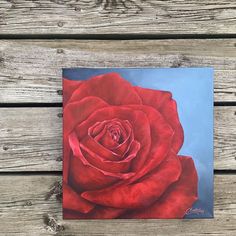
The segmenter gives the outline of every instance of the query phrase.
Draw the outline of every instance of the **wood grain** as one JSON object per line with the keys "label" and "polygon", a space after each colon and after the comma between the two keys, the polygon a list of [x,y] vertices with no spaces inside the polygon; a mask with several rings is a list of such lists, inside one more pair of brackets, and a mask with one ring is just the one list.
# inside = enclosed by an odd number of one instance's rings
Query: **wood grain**
{"label": "wood grain", "polygon": [[62,120],[61,116],[62,108],[0,108],[0,137],[1,142],[0,157],[0,171],[20,171],[24,170],[33,171],[50,171],[61,170],[62,156]]}
{"label": "wood grain", "polygon": [[[25,171],[61,171],[62,161],[62,125],[61,108],[0,108],[0,138],[1,142],[0,151],[0,172]],[[235,148],[236,144],[236,129],[235,125],[236,121],[236,107],[215,107],[215,128],[214,132],[215,156],[215,169],[220,170],[236,170],[236,152]]]}
{"label": "wood grain", "polygon": [[75,35],[73,34],[87,35],[96,34],[111,34],[115,35],[130,34],[136,35],[141,34],[167,35],[180,34],[184,35],[189,34],[236,34],[236,6],[234,1],[226,0],[209,1],[199,0],[184,1],[180,0],[170,0],[164,1],[146,0],[94,0],[90,1],[84,0],[79,1],[75,0],[56,0],[28,1],[20,0],[16,1],[8,0],[0,0],[0,31],[2,35],[7,34],[26,34],[31,35],[35,34],[39,35],[66,34]]}
{"label": "wood grain", "polygon": [[174,235],[178,236],[187,235],[235,235],[236,205],[236,201],[235,197],[236,193],[236,175],[228,175],[224,176],[220,175],[215,176],[215,197],[214,211],[215,219],[175,220],[96,220],[62,220],[61,189],[61,176],[53,176],[49,175],[43,176],[33,175],[17,176],[19,175],[5,176],[1,176],[0,195],[0,220],[0,226],[1,230],[0,235],[54,235],[66,235],[70,236],[75,235],[155,235]]}
{"label": "wood grain", "polygon": [[213,67],[215,70],[215,77],[214,94],[215,101],[236,101],[236,41],[233,39],[219,39],[215,40],[142,40],[106,41],[48,40],[32,40],[0,41],[0,103],[56,103],[62,101],[61,72],[61,68],[76,67]]}
{"label": "wood grain", "polygon": [[[236,38],[230,39],[115,40],[0,40],[0,105],[11,104],[21,105],[26,103],[37,104],[42,107],[0,108],[0,235],[38,236],[53,235],[92,235],[96,236],[107,235],[169,235],[232,236],[236,235],[236,174],[236,106],[215,106],[214,134],[215,170],[224,170],[225,175],[215,175],[214,206],[215,219],[206,220],[93,220],[67,221],[62,219],[62,190],[61,185],[62,153],[62,107],[43,107],[45,104],[62,103],[61,67],[213,67],[215,71],[214,98],[215,102],[236,102]],[[171,38],[189,36],[194,37],[231,36],[236,34],[236,5],[234,1],[226,0],[193,0],[189,1],[177,0],[158,1],[152,0],[44,0],[40,1],[10,0],[0,0],[0,38],[18,38],[48,38],[64,37],[73,38],[102,38],[106,36],[111,38],[140,37]]]}

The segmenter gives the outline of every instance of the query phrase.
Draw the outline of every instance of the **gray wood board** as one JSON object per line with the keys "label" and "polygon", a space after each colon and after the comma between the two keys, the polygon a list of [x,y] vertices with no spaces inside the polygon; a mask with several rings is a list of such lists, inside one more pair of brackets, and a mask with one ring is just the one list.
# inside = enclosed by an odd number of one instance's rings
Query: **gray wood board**
{"label": "gray wood board", "polygon": [[77,34],[81,35],[102,34],[110,34],[115,35],[130,34],[137,35],[144,34],[167,35],[174,35],[179,34],[183,35],[204,34],[212,35],[223,34],[236,34],[236,5],[234,1],[226,0],[209,1],[197,0],[186,1],[178,0],[157,1],[153,0],[134,0],[94,0],[90,1],[84,0],[79,1],[73,0],[68,1],[54,0],[32,1],[16,0],[18,1],[8,1],[0,0],[0,34],[5,35],[20,35],[24,34],[33,35],[44,35],[62,34],[72,35]]}
{"label": "gray wood board", "polygon": [[235,39],[227,39],[195,40],[190,39],[188,40],[128,40],[121,41],[117,40],[113,41],[79,40],[15,40],[0,41],[0,103],[57,103],[62,101],[62,88],[61,84],[62,78],[62,67],[68,68],[69,67],[212,67],[215,69],[214,94],[215,101],[222,102],[229,102],[236,101],[236,43]]}

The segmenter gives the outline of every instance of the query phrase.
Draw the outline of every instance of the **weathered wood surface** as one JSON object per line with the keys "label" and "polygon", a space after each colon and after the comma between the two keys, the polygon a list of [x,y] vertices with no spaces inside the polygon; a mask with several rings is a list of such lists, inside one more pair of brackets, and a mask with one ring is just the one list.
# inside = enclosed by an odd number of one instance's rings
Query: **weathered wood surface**
{"label": "weathered wood surface", "polygon": [[146,34],[164,35],[181,34],[236,34],[236,6],[234,1],[226,0],[209,1],[199,0],[184,1],[180,0],[171,0],[165,1],[147,0],[94,0],[90,1],[84,0],[80,1],[74,0],[56,0],[30,1],[20,0],[16,1],[8,0],[0,0],[0,34],[81,34],[85,35],[98,34]]}
{"label": "weathered wood surface", "polygon": [[215,219],[203,220],[205,219],[193,220],[104,220],[62,220],[61,199],[61,185],[60,187],[61,176],[53,176],[47,175],[45,176],[31,175],[20,176],[16,175],[8,176],[1,175],[0,196],[0,229],[1,227],[0,235],[54,235],[66,235],[70,236],[75,235],[165,235],[174,235],[178,236],[187,235],[210,235],[214,236],[219,235],[235,235],[236,207],[236,176],[226,175],[227,176],[215,175],[215,210],[214,208]]}
{"label": "weathered wood surface", "polygon": [[[213,235],[236,235],[236,217],[236,106],[215,106],[214,134],[215,170],[224,170],[225,175],[215,174],[215,219],[205,220],[123,220],[63,221],[61,210],[61,176],[52,171],[61,171],[62,165],[62,107],[42,107],[0,108],[0,235],[38,236],[53,235],[100,235],[177,235]],[[214,98],[215,102],[235,102],[227,105],[236,104],[236,43],[235,39],[122,40],[0,40],[0,104],[14,103],[18,104],[27,103],[61,103],[62,99],[61,74],[61,67],[215,67]],[[236,5],[234,1],[226,0],[193,0],[189,1],[177,0],[158,1],[152,0],[81,0],[44,0],[40,1],[10,0],[0,0],[0,37],[45,37],[49,38],[68,37],[102,38],[102,34],[114,37],[134,37],[142,35],[164,38],[188,35],[197,36],[221,35],[222,36],[236,34]]]}
{"label": "weathered wood surface", "polygon": [[[1,142],[0,153],[0,172],[10,171],[60,171],[62,162],[62,108],[0,108],[0,138]],[[236,107],[217,107],[215,109],[215,130],[214,134],[215,150],[215,169],[220,170],[236,170],[236,126]]]}
{"label": "weathered wood surface", "polygon": [[132,41],[92,41],[84,40],[80,41],[72,40],[32,40],[0,41],[0,103],[38,103],[42,102],[47,103],[62,102],[61,87],[61,68],[66,67],[166,67],[214,67],[215,71],[215,101],[236,101],[236,41],[233,39],[216,39],[214,40],[141,40]]}

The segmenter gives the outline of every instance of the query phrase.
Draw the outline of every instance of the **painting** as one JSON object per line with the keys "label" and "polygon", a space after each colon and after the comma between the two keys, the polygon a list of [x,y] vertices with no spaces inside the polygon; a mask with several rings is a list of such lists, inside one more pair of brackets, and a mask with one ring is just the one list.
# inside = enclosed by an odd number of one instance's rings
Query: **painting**
{"label": "painting", "polygon": [[213,218],[213,68],[208,68],[64,68],[63,73],[63,219],[154,219]]}

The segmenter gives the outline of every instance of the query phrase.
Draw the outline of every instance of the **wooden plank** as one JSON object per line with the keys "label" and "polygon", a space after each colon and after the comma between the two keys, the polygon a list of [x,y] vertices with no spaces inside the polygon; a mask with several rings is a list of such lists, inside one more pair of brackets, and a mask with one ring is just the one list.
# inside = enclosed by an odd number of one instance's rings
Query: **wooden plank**
{"label": "wooden plank", "polygon": [[0,30],[1,34],[68,34],[80,34],[84,35],[99,34],[148,34],[163,35],[180,34],[184,35],[189,34],[236,34],[236,6],[234,1],[226,0],[209,1],[197,0],[188,1],[176,0],[161,1],[149,0],[148,1],[140,0],[135,1],[131,0],[103,0],[85,1],[87,0],[77,1],[46,0],[40,1],[26,1],[22,0],[14,1],[6,1],[0,0]]}
{"label": "wooden plank", "polygon": [[[0,138],[1,142],[0,153],[0,172],[23,171],[60,171],[62,164],[62,127],[61,108],[0,108]],[[214,135],[215,139],[215,169],[220,170],[236,170],[236,162],[235,158],[236,154],[236,129],[235,125],[236,121],[236,107],[217,107],[215,109],[215,130]]]}
{"label": "wooden plank", "polygon": [[66,67],[169,67],[214,67],[215,71],[215,101],[236,101],[236,45],[234,39],[217,39],[213,40],[164,40],[108,41],[102,41],[50,40],[30,40],[0,41],[0,103],[53,103],[62,101],[61,82],[61,68]]}
{"label": "wooden plank", "polygon": [[222,169],[229,170],[235,170],[236,168],[236,124],[236,107],[213,107],[215,108],[214,113],[214,168],[218,170]]}
{"label": "wooden plank", "polygon": [[16,175],[1,176],[0,195],[0,210],[1,214],[0,219],[0,226],[1,230],[0,235],[54,235],[52,234],[61,235],[127,235],[174,235],[178,236],[187,235],[235,235],[236,228],[235,224],[236,216],[236,203],[235,199],[236,191],[236,187],[235,183],[236,179],[236,175],[215,175],[215,195],[214,210],[215,218],[207,220],[206,219],[186,220],[62,220],[61,189],[60,181],[62,176],[47,176],[30,175],[26,176]]}
{"label": "wooden plank", "polygon": [[61,108],[0,108],[0,137],[1,142],[0,157],[0,171],[20,171],[24,170],[33,171],[46,171],[61,170],[62,154],[62,118],[60,117],[62,110]]}

